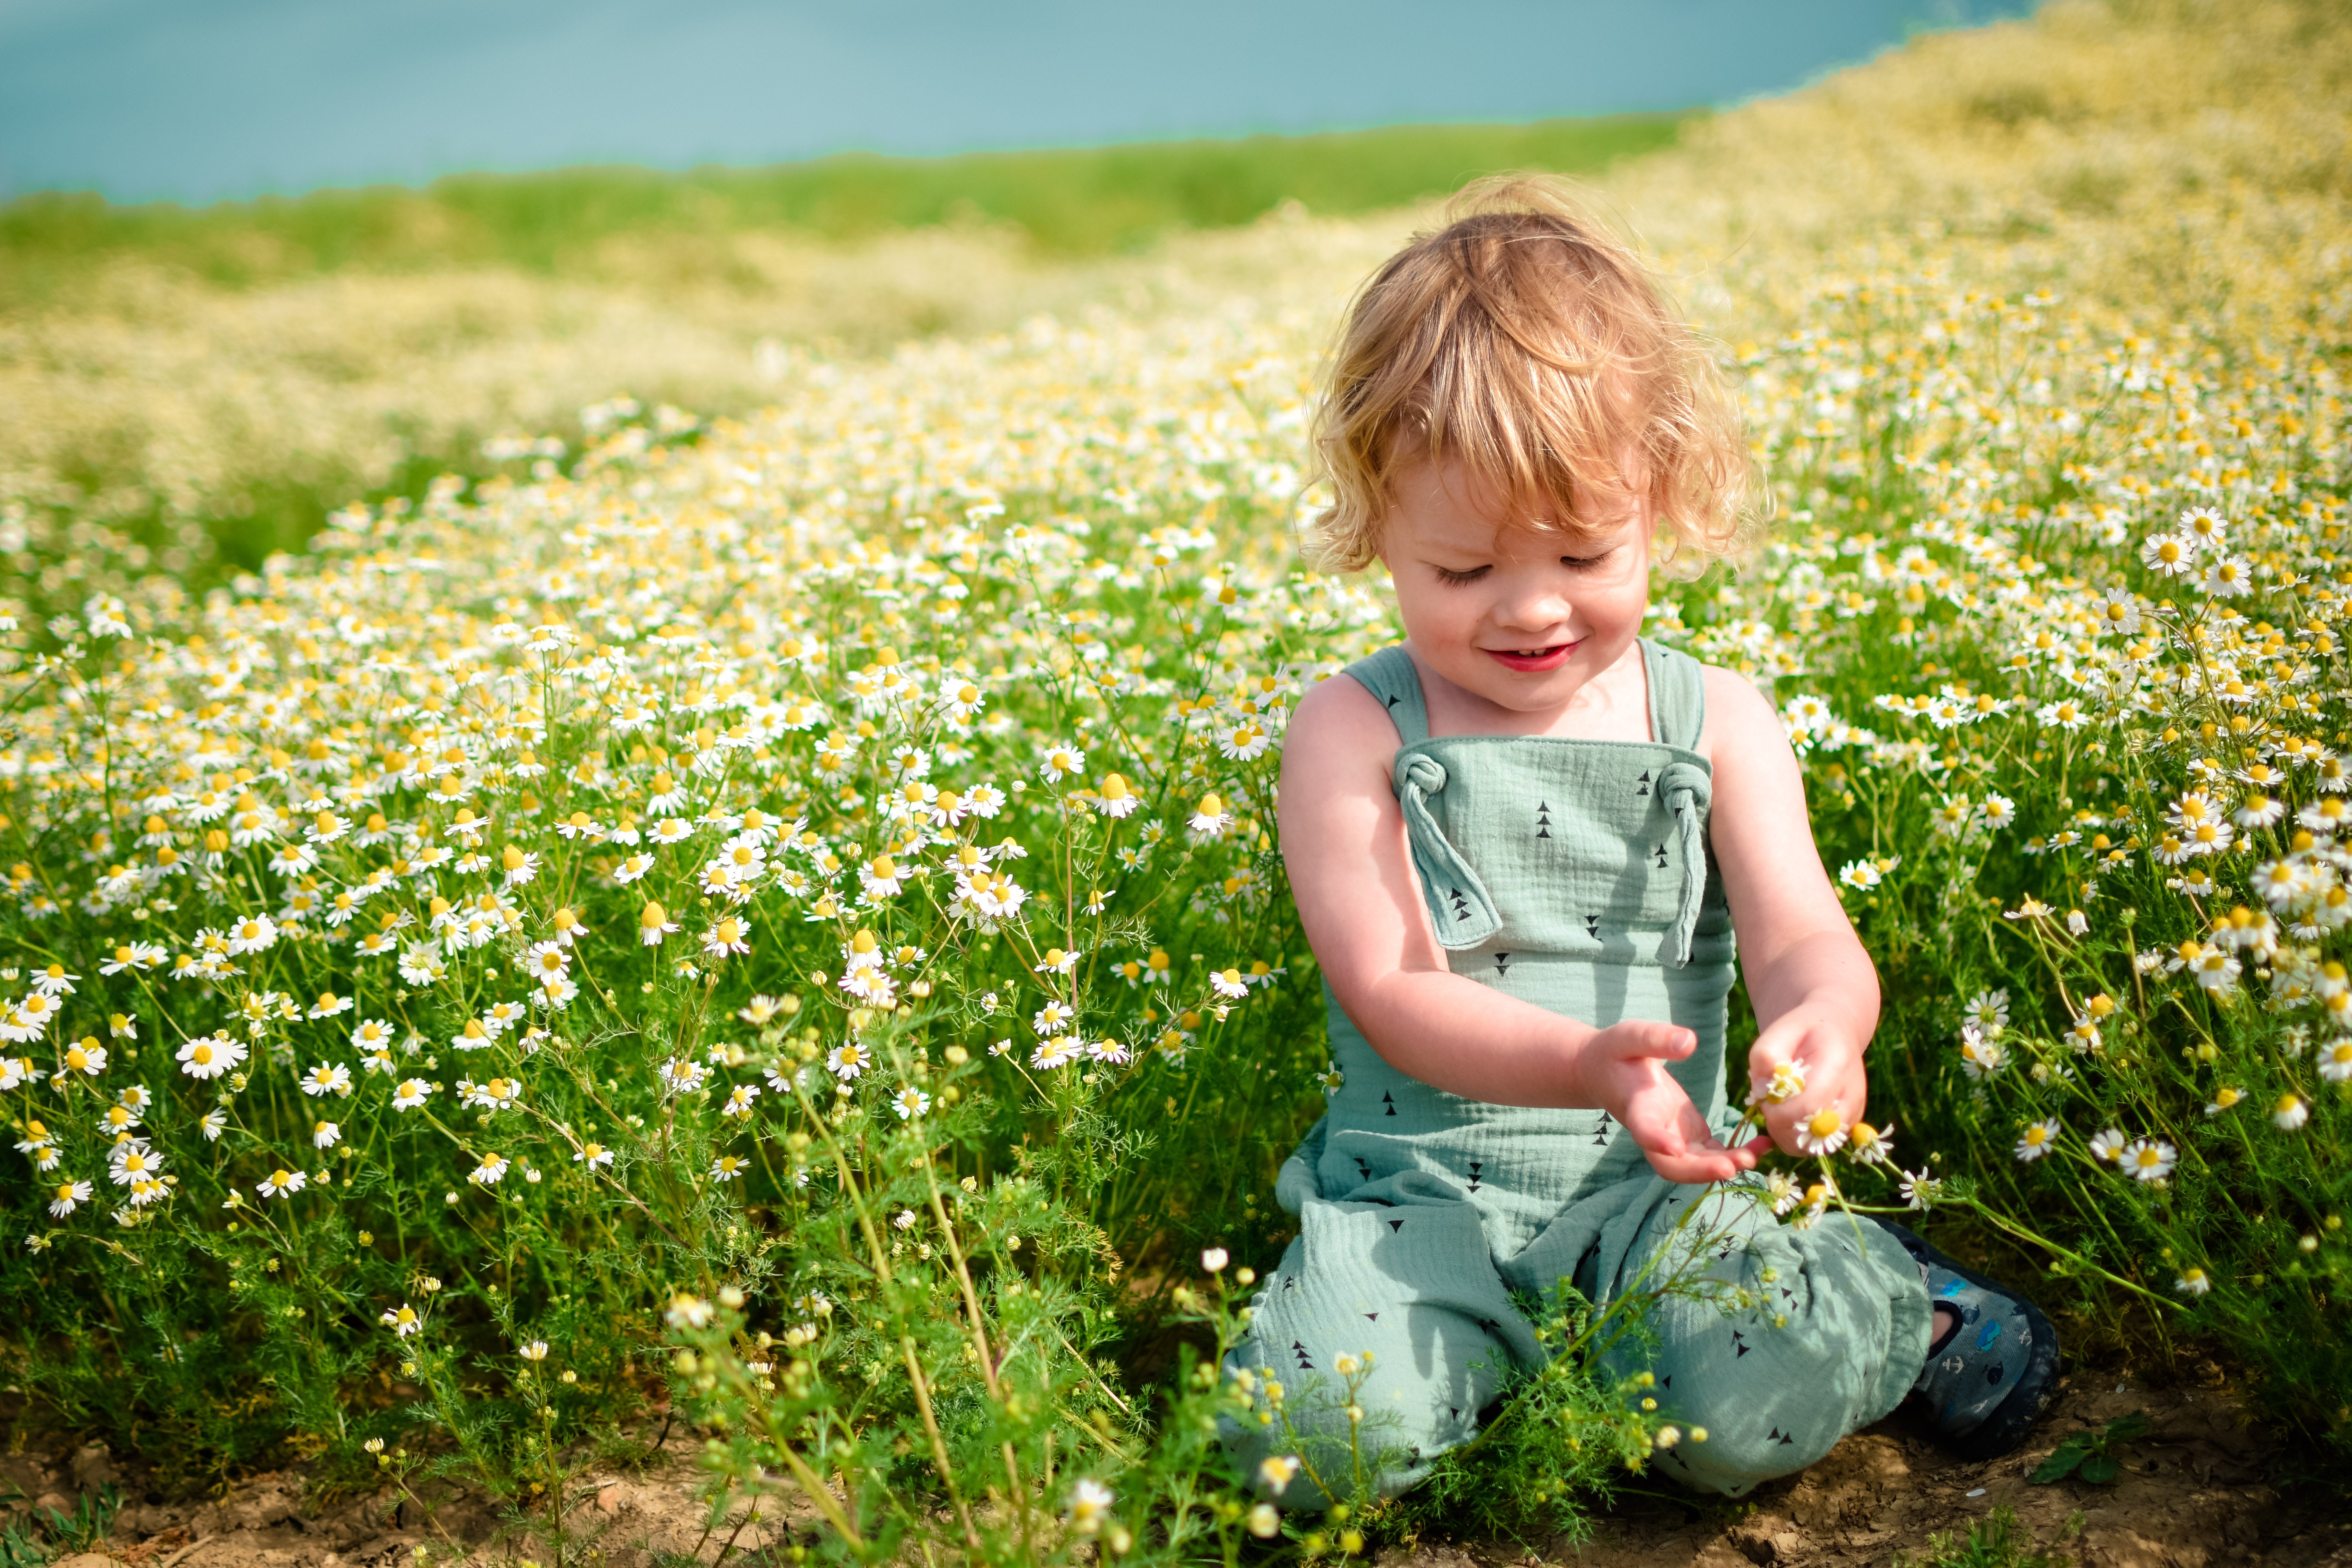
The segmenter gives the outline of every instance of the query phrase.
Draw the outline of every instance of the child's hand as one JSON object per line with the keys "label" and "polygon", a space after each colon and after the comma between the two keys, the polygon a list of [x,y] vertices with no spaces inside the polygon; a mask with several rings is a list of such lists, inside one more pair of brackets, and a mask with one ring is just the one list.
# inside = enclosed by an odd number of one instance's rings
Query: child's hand
{"label": "child's hand", "polygon": [[1579,1102],[1607,1110],[1641,1148],[1655,1172],[1671,1182],[1701,1184],[1723,1181],[1756,1166],[1757,1155],[1747,1149],[1729,1149],[1717,1139],[1681,1084],[1662,1065],[1688,1057],[1696,1047],[1696,1036],[1687,1028],[1654,1021],[1628,1020],[1593,1033],[1580,1049],[1579,1075],[1583,1091]]}
{"label": "child's hand", "polygon": [[1822,1109],[1836,1105],[1848,1127],[1864,1117],[1868,1091],[1863,1041],[1853,1038],[1850,1016],[1838,1009],[1801,1005],[1781,1015],[1759,1035],[1749,1054],[1749,1072],[1758,1095],[1761,1098],[1784,1063],[1793,1063],[1801,1073],[1803,1088],[1785,1100],[1761,1104],[1766,1134],[1744,1146],[1758,1152],[1769,1144],[1798,1156],[1810,1153],[1797,1141],[1800,1125]]}

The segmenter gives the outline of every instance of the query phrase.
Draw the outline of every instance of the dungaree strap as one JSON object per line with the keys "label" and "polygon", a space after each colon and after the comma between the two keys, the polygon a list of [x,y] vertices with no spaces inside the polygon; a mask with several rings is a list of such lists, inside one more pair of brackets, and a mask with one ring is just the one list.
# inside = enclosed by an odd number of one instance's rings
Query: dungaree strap
{"label": "dungaree strap", "polygon": [[[1672,967],[1687,966],[1705,892],[1708,868],[1705,835],[1711,797],[1711,771],[1697,763],[1678,759],[1663,768],[1658,782],[1659,795],[1674,815],[1684,871]],[[1688,656],[1644,638],[1641,640],[1648,685],[1653,739],[1684,751],[1696,751],[1706,720],[1701,666]]]}
{"label": "dungaree strap", "polygon": [[1412,749],[1429,736],[1425,700],[1416,668],[1402,646],[1394,644],[1347,668],[1346,671],[1382,703],[1399,731],[1400,744],[1391,784],[1404,815],[1412,862],[1440,943],[1448,950],[1477,947],[1501,930],[1500,915],[1482,879],[1445,836],[1427,806],[1427,797],[1443,792],[1449,779],[1445,769],[1435,758]]}
{"label": "dungaree strap", "polygon": [[[1446,837],[1426,803],[1445,788],[1449,776],[1439,760],[1412,749],[1429,737],[1426,703],[1416,668],[1401,644],[1381,649],[1345,669],[1385,706],[1401,739],[1391,784],[1405,816],[1412,861],[1441,945],[1450,950],[1475,948],[1500,931],[1500,911],[1475,869]],[[1658,775],[1659,796],[1674,816],[1684,871],[1670,964],[1680,969],[1689,963],[1708,874],[1705,828],[1711,804],[1711,774],[1703,764],[1679,759],[1666,763]],[[1701,668],[1690,656],[1641,638],[1653,741],[1686,752],[1695,751],[1704,728],[1705,704]]]}
{"label": "dungaree strap", "polygon": [[1402,644],[1386,647],[1346,668],[1344,672],[1363,685],[1385,708],[1399,734],[1401,746],[1412,746],[1430,738],[1425,701],[1417,669]]}

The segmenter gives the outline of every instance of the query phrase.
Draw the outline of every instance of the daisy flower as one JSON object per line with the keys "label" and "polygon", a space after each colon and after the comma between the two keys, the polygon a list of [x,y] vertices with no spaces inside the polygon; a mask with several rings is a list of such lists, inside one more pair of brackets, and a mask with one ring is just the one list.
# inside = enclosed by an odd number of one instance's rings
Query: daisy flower
{"label": "daisy flower", "polygon": [[1819,1157],[1833,1154],[1845,1145],[1849,1138],[1849,1126],[1843,1115],[1842,1100],[1821,1108],[1799,1123],[1795,1131],[1795,1137],[1801,1150],[1807,1154]]}
{"label": "daisy flower", "polygon": [[830,1050],[824,1058],[827,1068],[836,1079],[845,1082],[855,1081],[870,1065],[868,1055],[857,1041],[845,1041]]}
{"label": "daisy flower", "polygon": [[2174,578],[2189,575],[2195,569],[2197,551],[2193,542],[2179,535],[2167,533],[2152,536],[2144,543],[2141,552],[2142,563],[2152,572],[2163,578]]}
{"label": "daisy flower", "polygon": [[1875,1128],[1865,1122],[1856,1122],[1852,1129],[1851,1158],[1865,1164],[1875,1165],[1891,1162],[1895,1123],[1891,1121],[1883,1128]]}
{"label": "daisy flower", "polygon": [[2176,1166],[2179,1157],[2177,1148],[2166,1142],[2146,1138],[2134,1141],[2123,1148],[2118,1158],[2122,1168],[2136,1179],[2145,1182],[2155,1182],[2166,1178]]}
{"label": "daisy flower", "polygon": [[163,1157],[138,1140],[132,1139],[114,1145],[110,1152],[110,1177],[117,1185],[127,1185],[142,1179],[153,1179],[160,1175],[163,1166]]}
{"label": "daisy flower", "polygon": [[1801,1062],[1791,1059],[1776,1063],[1767,1079],[1752,1080],[1749,1103],[1766,1102],[1779,1104],[1802,1092],[1806,1084],[1806,1071]]}
{"label": "daisy flower", "polygon": [[280,1166],[258,1184],[258,1190],[264,1197],[284,1197],[301,1191],[308,1184],[308,1173],[299,1171],[289,1171]]}
{"label": "daisy flower", "polygon": [[1234,826],[1234,819],[1217,794],[1210,793],[1202,795],[1187,820],[1187,831],[1196,842],[1213,842],[1219,840]]}
{"label": "daisy flower", "polygon": [[613,1151],[596,1142],[590,1141],[583,1143],[574,1155],[574,1162],[583,1164],[591,1171],[610,1166],[614,1157]]}
{"label": "daisy flower", "polygon": [[2095,1158],[2103,1162],[2114,1162],[2119,1160],[2126,1145],[2126,1136],[2120,1129],[2109,1128],[2093,1136],[2088,1142],[2088,1150]]}
{"label": "daisy flower", "polygon": [[706,932],[703,941],[704,951],[711,957],[748,954],[751,950],[746,936],[746,928],[739,919],[730,917],[721,920]]}
{"label": "daisy flower", "polygon": [[925,1092],[911,1087],[906,1087],[898,1091],[891,1099],[891,1107],[902,1121],[919,1118],[927,1112],[930,1104],[930,1097]]}
{"label": "daisy flower", "polygon": [[740,1179],[748,1169],[749,1162],[740,1157],[732,1155],[724,1155],[714,1158],[708,1173],[714,1179],[724,1182]]}
{"label": "daisy flower", "polygon": [[483,1155],[475,1169],[468,1173],[468,1182],[485,1186],[497,1184],[510,1167],[511,1161],[495,1152],[490,1152]]}
{"label": "daisy flower", "polygon": [[1100,790],[1091,802],[1097,811],[1115,819],[1125,819],[1141,805],[1140,797],[1134,794],[1124,776],[1116,772],[1104,775]]}
{"label": "daisy flower", "polygon": [[2298,1130],[2308,1121],[2309,1108],[2300,1096],[2292,1091],[2282,1095],[2275,1103],[2272,1114],[2273,1122],[2282,1130],[2291,1131]]}
{"label": "daisy flower", "polygon": [[313,1098],[331,1094],[341,1098],[348,1097],[352,1091],[352,1076],[348,1067],[339,1064],[320,1064],[302,1076],[300,1085],[303,1093]]}
{"label": "daisy flower", "polygon": [[1255,760],[1271,746],[1271,740],[1265,730],[1255,722],[1244,722],[1227,730],[1220,730],[1216,743],[1222,755],[1228,760],[1244,762]]}
{"label": "daisy flower", "polygon": [[1899,1190],[1908,1207],[1926,1212],[1941,1196],[1943,1182],[1923,1171],[1918,1173],[1904,1173]]}
{"label": "daisy flower", "polygon": [[659,945],[666,935],[677,932],[680,929],[677,922],[669,919],[667,912],[659,902],[649,900],[644,907],[639,919],[640,939],[642,944],[648,946]]}
{"label": "daisy flower", "polygon": [[396,1086],[393,1102],[395,1109],[404,1110],[422,1106],[429,1096],[431,1086],[423,1079],[412,1078],[404,1080]]}
{"label": "daisy flower", "polygon": [[2175,1290],[2193,1299],[2205,1295],[2211,1288],[2210,1279],[2201,1268],[2192,1266],[2185,1269],[2176,1280]]}
{"label": "daisy flower", "polygon": [[201,1081],[215,1079],[235,1068],[247,1058],[248,1050],[244,1045],[226,1036],[215,1035],[190,1038],[179,1047],[176,1056],[184,1073]]}
{"label": "daisy flower", "polygon": [[226,951],[230,956],[241,956],[263,951],[274,944],[278,936],[277,926],[268,915],[257,915],[236,922],[227,932]]}
{"label": "daisy flower", "polygon": [[1056,1069],[1078,1058],[1080,1052],[1078,1042],[1069,1037],[1059,1037],[1045,1040],[1032,1055],[1032,1067],[1045,1070]]}
{"label": "daisy flower", "polygon": [[394,1331],[397,1338],[408,1338],[421,1331],[422,1318],[410,1303],[404,1302],[399,1308],[387,1310],[380,1315],[380,1322]]}
{"label": "daisy flower", "polygon": [[2021,1163],[2031,1163],[2043,1157],[2053,1148],[2061,1128],[2059,1119],[2053,1117],[2030,1122],[2021,1131],[2013,1148],[2015,1156]]}
{"label": "daisy flower", "polygon": [[52,1189],[47,1209],[54,1217],[62,1218],[69,1216],[80,1204],[91,1201],[92,1185],[87,1181],[66,1181],[58,1184]]}
{"label": "daisy flower", "polygon": [[1109,1518],[1109,1511],[1115,1500],[1115,1494],[1100,1481],[1088,1478],[1076,1481],[1065,1501],[1064,1516],[1080,1534],[1090,1535],[1097,1532]]}

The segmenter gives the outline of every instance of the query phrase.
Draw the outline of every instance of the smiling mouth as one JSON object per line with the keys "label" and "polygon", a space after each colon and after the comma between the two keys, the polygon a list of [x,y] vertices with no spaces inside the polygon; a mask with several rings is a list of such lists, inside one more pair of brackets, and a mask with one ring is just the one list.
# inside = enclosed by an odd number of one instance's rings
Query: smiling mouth
{"label": "smiling mouth", "polygon": [[1507,668],[1525,672],[1539,672],[1557,668],[1580,646],[1575,640],[1529,648],[1484,650],[1493,658]]}

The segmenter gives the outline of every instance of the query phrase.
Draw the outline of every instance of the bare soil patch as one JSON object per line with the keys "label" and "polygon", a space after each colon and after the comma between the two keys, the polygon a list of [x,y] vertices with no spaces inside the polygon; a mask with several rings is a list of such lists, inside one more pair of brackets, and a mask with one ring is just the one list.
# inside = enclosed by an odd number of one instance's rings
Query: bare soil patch
{"label": "bare soil patch", "polygon": [[[1486,1542],[1445,1542],[1382,1553],[1380,1568],[1849,1568],[1892,1563],[1897,1552],[1922,1552],[1934,1534],[1962,1534],[1999,1506],[2011,1510],[2032,1542],[2094,1568],[2352,1568],[2352,1523],[2329,1499],[2284,1497],[2263,1479],[2274,1447],[2225,1389],[2146,1389],[2085,1372],[2072,1378],[2031,1446],[1979,1465],[1955,1460],[1895,1419],[1853,1435],[1814,1468],[1731,1504],[1629,1496],[1600,1521],[1595,1539],[1580,1547],[1558,1542],[1538,1554]],[[385,1491],[311,1506],[305,1477],[296,1469],[251,1477],[218,1499],[174,1500],[146,1490],[140,1464],[93,1446],[68,1453],[0,1455],[0,1475],[22,1495],[10,1506],[70,1509],[78,1494],[114,1481],[126,1498],[112,1535],[97,1552],[63,1559],[54,1568],[403,1568],[419,1545],[442,1560],[460,1547],[478,1568],[553,1558],[550,1541],[508,1524],[484,1498],[446,1489],[429,1511]],[[730,1560],[764,1558],[803,1517],[748,1519],[741,1504],[714,1523],[697,1492],[696,1438],[675,1433],[643,1463],[580,1476],[566,1510],[567,1556],[600,1568],[717,1563],[731,1538]],[[2026,1478],[2066,1435],[2137,1411],[2150,1423],[2114,1485],[2031,1485]]]}

